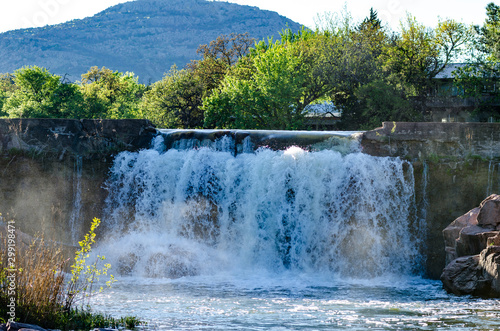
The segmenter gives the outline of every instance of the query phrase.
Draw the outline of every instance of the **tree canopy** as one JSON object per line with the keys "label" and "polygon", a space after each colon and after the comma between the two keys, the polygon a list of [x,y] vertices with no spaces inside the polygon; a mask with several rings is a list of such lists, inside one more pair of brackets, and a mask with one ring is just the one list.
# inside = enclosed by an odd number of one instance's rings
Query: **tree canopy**
{"label": "tree canopy", "polygon": [[[326,15],[315,31],[303,28],[295,32],[289,29],[283,29],[278,40],[271,38],[257,42],[246,34],[222,35],[197,49],[202,59],[190,61],[183,70],[173,66],[162,79],[148,86],[138,83],[138,77],[131,73],[123,73],[103,67],[93,67],[83,74],[80,82],[72,83],[38,66],[24,67],[12,73],[0,75],[0,116],[19,117],[117,118],[147,118],[159,127],[192,128],[304,129],[310,106],[319,103],[331,103],[341,115],[338,129],[369,129],[385,121],[418,121],[427,119],[426,102],[436,85],[436,77],[452,62],[468,58],[469,64],[455,70],[455,83],[463,95],[481,100],[485,84],[493,83],[498,76],[500,8],[491,2],[486,8],[488,18],[482,27],[468,26],[450,19],[440,21],[434,29],[421,24],[409,13],[401,23],[399,31],[389,31],[373,8],[361,22],[354,22],[347,12],[340,16]],[[492,106],[478,103],[478,108]]]}

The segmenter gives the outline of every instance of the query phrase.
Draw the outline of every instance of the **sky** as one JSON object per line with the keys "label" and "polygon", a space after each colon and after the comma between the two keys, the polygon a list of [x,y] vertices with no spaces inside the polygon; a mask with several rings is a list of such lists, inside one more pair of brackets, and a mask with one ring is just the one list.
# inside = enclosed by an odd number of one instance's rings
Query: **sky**
{"label": "sky", "polygon": [[[430,27],[435,27],[439,19],[452,18],[462,23],[482,25],[486,18],[485,7],[491,0],[385,0],[279,0],[229,0],[232,2],[244,5],[256,6],[262,9],[274,11],[308,27],[315,28],[318,14],[342,12],[345,6],[355,21],[360,21],[369,14],[369,10],[372,6],[378,13],[379,18],[394,30],[398,30],[400,20],[405,17],[407,12],[415,16],[418,22]],[[22,28],[37,27],[65,22],[74,19],[79,19],[93,15],[111,6],[128,1],[120,0],[0,0],[0,32]]]}

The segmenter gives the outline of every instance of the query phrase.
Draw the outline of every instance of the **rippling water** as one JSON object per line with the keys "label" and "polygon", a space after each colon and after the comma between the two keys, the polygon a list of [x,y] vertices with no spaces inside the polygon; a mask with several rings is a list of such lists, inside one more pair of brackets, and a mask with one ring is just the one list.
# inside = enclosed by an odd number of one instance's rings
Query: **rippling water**
{"label": "rippling water", "polygon": [[146,329],[195,330],[309,330],[334,329],[357,330],[433,330],[438,328],[452,330],[494,330],[500,328],[500,304],[498,300],[487,300],[449,295],[442,290],[441,282],[422,279],[418,277],[392,278],[350,281],[303,275],[258,275],[250,274],[244,275],[228,275],[187,277],[175,280],[154,280],[128,277],[122,278],[110,289],[94,298],[93,308],[116,316],[133,315],[147,322]]}

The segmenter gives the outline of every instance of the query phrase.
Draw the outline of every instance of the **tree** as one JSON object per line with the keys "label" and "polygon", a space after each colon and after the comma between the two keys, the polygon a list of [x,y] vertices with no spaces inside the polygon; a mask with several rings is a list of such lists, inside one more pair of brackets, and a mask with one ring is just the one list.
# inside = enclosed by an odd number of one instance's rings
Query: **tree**
{"label": "tree", "polygon": [[230,75],[226,76],[222,83],[220,91],[216,91],[202,102],[205,110],[205,125],[209,127],[226,128],[232,127],[250,129],[296,129],[300,126],[303,119],[303,101],[306,77],[306,67],[302,65],[305,58],[297,54],[296,49],[297,45],[286,41],[282,43],[277,42],[272,45],[264,52],[255,54],[252,63],[253,70],[249,79],[241,79]]}
{"label": "tree", "polygon": [[201,45],[196,52],[203,55],[203,59],[207,59],[209,58],[222,60],[228,67],[233,66],[237,61],[248,53],[251,46],[253,46],[255,39],[249,37],[248,33],[239,34],[233,33],[229,35],[221,35],[207,45]]}
{"label": "tree", "polygon": [[81,96],[77,88],[74,84],[61,82],[61,77],[50,73],[47,69],[35,66],[24,67],[15,71],[14,76],[14,82],[17,88],[12,93],[5,103],[3,109],[8,113],[10,117],[30,118],[51,117],[55,118],[68,117],[74,117],[75,111],[80,108]]}
{"label": "tree", "polygon": [[86,73],[82,75],[82,80],[80,84],[80,89],[84,98],[84,110],[80,117],[89,118],[107,118],[111,119],[132,118],[138,118],[142,117],[139,107],[139,103],[146,88],[143,84],[138,84],[138,78],[132,73],[125,73],[115,72],[105,67],[99,68],[95,66]]}
{"label": "tree", "polygon": [[498,67],[498,63],[500,59],[500,7],[491,2],[486,8],[487,18],[482,27],[478,26],[474,27],[475,34],[469,42],[470,55],[467,64],[459,68],[453,73],[455,86],[462,92],[461,97],[473,99],[475,108],[472,114],[478,121],[485,121],[492,117],[499,121],[500,117],[500,111],[497,106],[498,102],[500,96],[496,88],[488,88],[496,85],[500,76]]}
{"label": "tree", "polygon": [[478,45],[479,50],[488,55],[488,60],[495,62],[498,62],[500,59],[500,7],[493,3],[489,3],[486,8],[487,19],[486,20],[482,27],[476,27],[476,30],[480,37]]}
{"label": "tree", "polygon": [[440,21],[436,29],[432,30],[420,24],[416,21],[415,17],[408,15],[405,21],[401,23],[401,35],[394,41],[394,46],[389,49],[388,55],[386,61],[386,65],[391,72],[395,74],[393,77],[399,79],[405,86],[408,95],[415,96],[421,96],[425,95],[433,84],[433,80],[451,61],[459,56],[463,50],[463,48],[472,37],[471,29],[462,23],[451,20]]}
{"label": "tree", "polygon": [[334,104],[342,113],[342,121],[339,128],[346,129],[359,129],[366,121],[364,105],[358,98],[356,91],[361,87],[371,82],[384,79],[386,74],[383,70],[383,56],[389,46],[389,39],[375,11],[371,10],[370,15],[357,26],[353,25],[349,15],[344,15],[343,19],[332,19],[324,25],[328,27],[322,31],[324,39],[318,60],[323,71],[322,79],[332,88],[328,94]]}
{"label": "tree", "polygon": [[17,88],[14,81],[14,77],[11,73],[8,73],[4,74],[0,74],[0,117],[3,116],[8,116],[8,113],[5,111],[3,111],[3,105],[10,96]]}
{"label": "tree", "polygon": [[232,66],[233,66],[242,58],[247,55],[251,47],[254,43],[256,39],[248,37],[248,33],[238,34],[233,33],[229,35],[221,35],[208,44],[200,45],[197,51],[198,54],[202,54],[202,59],[189,63],[187,68],[192,71],[197,78],[203,85],[203,97],[207,97],[213,90],[219,87],[220,83]]}
{"label": "tree", "polygon": [[189,70],[178,70],[174,65],[161,81],[154,83],[148,91],[144,95],[141,106],[142,113],[158,127],[171,128],[201,128],[203,125],[203,112],[201,109],[202,101],[203,85],[200,81],[199,77]]}
{"label": "tree", "polygon": [[358,129],[371,129],[379,126],[383,121],[414,121],[419,118],[420,114],[412,107],[411,103],[404,94],[404,92],[389,84],[384,80],[377,80],[359,87],[354,93],[361,106],[360,107],[361,111],[359,115],[360,119]]}

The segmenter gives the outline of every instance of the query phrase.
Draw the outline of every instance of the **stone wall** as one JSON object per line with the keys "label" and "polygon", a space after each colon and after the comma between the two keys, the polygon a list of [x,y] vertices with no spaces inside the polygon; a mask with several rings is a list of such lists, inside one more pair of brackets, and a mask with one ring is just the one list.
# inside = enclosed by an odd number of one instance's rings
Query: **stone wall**
{"label": "stone wall", "polygon": [[[0,119],[0,212],[6,218],[15,219],[17,228],[32,235],[37,233],[69,244],[75,244],[88,229],[89,224],[93,217],[101,217],[106,196],[106,192],[103,186],[115,153],[125,150],[132,151],[148,147],[156,131],[149,121],[141,120],[77,120],[55,119]],[[82,203],[75,208],[76,200]],[[71,234],[75,229],[76,237]]]}
{"label": "stone wall", "polygon": [[425,217],[427,229],[426,248],[426,268],[427,276],[438,279],[445,265],[445,248],[441,231],[452,221],[478,205],[486,197],[493,193],[500,193],[500,124],[490,123],[414,123],[384,122],[383,127],[364,133],[362,140],[363,152],[376,156],[390,156],[403,158],[412,163],[414,169],[416,196],[420,216]]}

